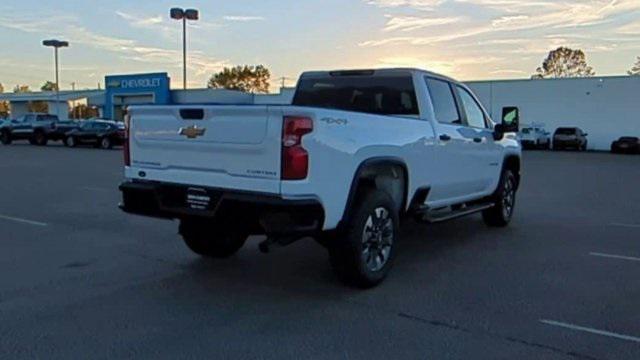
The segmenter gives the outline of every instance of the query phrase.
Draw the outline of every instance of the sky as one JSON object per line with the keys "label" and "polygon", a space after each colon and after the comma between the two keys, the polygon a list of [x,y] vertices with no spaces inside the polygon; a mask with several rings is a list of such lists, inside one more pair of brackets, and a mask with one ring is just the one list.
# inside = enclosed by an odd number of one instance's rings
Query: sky
{"label": "sky", "polygon": [[28,0],[2,0],[0,11],[0,81],[8,92],[17,84],[27,84],[34,88],[53,78],[53,51],[41,45],[42,40],[52,38],[68,40],[72,46],[61,51],[61,89],[69,89],[73,81],[77,88],[96,88],[106,75],[151,72],[168,72],[176,89],[182,85],[181,24],[169,18],[169,9],[176,6],[200,9],[200,20],[189,24],[189,88],[203,88],[211,75],[225,66],[244,64],[263,64],[271,70],[274,90],[283,76],[287,85],[293,85],[301,72],[311,70],[411,66],[442,73],[461,80],[529,78],[551,50],[563,45],[583,49],[598,75],[623,75],[630,69],[640,54],[640,0],[288,0],[193,1],[181,3],[160,0],[62,1]]}

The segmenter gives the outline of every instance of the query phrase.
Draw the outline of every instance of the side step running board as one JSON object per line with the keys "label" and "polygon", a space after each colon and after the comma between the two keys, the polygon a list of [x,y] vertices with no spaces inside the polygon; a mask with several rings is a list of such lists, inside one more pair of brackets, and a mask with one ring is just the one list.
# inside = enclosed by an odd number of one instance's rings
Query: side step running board
{"label": "side step running board", "polygon": [[480,212],[491,208],[495,206],[493,203],[487,203],[485,204],[480,204],[469,206],[462,207],[461,209],[448,212],[441,214],[433,214],[427,211],[423,213],[420,217],[423,221],[430,223],[438,223],[447,221]]}

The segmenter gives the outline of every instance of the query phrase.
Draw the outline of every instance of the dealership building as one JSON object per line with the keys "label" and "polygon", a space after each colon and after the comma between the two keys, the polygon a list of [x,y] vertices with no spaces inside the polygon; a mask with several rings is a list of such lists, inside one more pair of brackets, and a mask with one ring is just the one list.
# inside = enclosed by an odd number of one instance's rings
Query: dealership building
{"label": "dealership building", "polygon": [[[521,124],[542,124],[550,133],[559,127],[579,127],[589,134],[589,150],[609,150],[612,141],[622,136],[640,136],[640,77],[620,76],[614,77],[574,78],[562,79],[477,81],[467,83],[478,96],[493,118],[499,119],[504,107],[519,107]],[[70,102],[85,101],[88,106],[97,109],[102,118],[123,120],[125,106],[144,104],[291,104],[294,88],[283,88],[279,94],[264,95],[217,89],[171,90],[168,73],[151,73],[149,74],[117,75],[105,77],[105,90],[62,91],[56,96],[55,92],[27,93],[16,94],[8,93],[0,94],[0,99],[11,102],[11,116],[16,119],[28,111],[28,103],[36,101],[46,102],[52,115],[58,113],[61,118],[66,118]]]}

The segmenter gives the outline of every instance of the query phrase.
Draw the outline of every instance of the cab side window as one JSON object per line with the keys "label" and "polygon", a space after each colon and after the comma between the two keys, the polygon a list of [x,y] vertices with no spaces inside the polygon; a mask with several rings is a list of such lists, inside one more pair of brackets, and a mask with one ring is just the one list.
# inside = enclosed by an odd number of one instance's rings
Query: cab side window
{"label": "cab side window", "polygon": [[486,128],[486,122],[485,115],[480,106],[476,101],[466,89],[459,86],[457,86],[458,92],[462,103],[463,111],[465,112],[468,126],[479,128]]}
{"label": "cab side window", "polygon": [[462,124],[461,118],[457,107],[453,91],[450,84],[447,82],[442,80],[431,78],[426,78],[426,82],[434,109],[436,119],[439,123],[448,124]]}

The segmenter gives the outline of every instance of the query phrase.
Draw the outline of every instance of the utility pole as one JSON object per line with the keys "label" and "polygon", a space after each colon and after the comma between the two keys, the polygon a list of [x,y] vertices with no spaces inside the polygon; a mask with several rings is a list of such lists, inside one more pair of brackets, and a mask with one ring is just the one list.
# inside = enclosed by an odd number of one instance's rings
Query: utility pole
{"label": "utility pole", "polygon": [[288,80],[292,80],[292,78],[286,77],[282,77],[278,79],[281,81],[281,89],[286,87],[286,81]]}

